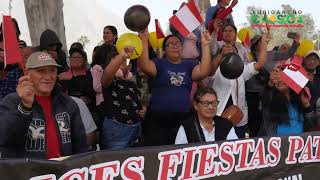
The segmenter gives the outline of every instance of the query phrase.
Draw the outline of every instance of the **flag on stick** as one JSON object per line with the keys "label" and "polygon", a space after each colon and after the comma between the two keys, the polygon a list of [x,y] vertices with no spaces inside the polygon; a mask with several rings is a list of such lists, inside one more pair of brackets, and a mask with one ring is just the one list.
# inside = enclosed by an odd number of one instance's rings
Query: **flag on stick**
{"label": "flag on stick", "polygon": [[201,25],[202,22],[203,24],[203,20],[198,9],[195,4],[193,0],[189,2],[184,6],[174,15],[169,19],[171,25],[173,25],[179,32],[181,34],[185,37],[189,35],[192,31]]}

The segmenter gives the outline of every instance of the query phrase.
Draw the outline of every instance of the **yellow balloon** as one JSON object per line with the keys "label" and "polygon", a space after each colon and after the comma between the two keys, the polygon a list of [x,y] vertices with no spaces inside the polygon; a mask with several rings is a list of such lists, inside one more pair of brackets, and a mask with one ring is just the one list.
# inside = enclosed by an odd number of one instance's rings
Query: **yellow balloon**
{"label": "yellow balloon", "polygon": [[156,34],[156,32],[150,32],[149,35],[149,41],[151,45],[154,49],[158,48],[162,48],[163,44],[164,38],[157,39]]}
{"label": "yellow balloon", "polygon": [[243,28],[241,29],[240,29],[237,35],[239,40],[242,42],[244,41],[248,32],[249,32],[249,35],[250,39],[253,38],[254,34],[250,28]]}
{"label": "yellow balloon", "polygon": [[304,57],[309,51],[314,50],[315,46],[313,42],[311,42],[313,41],[308,39],[304,39],[300,41],[300,44],[298,48],[297,49],[296,54],[300,57]]}
{"label": "yellow balloon", "polygon": [[116,43],[116,48],[119,53],[123,50],[125,46],[130,46],[135,47],[135,51],[132,52],[130,56],[130,59],[137,59],[142,53],[142,43],[141,39],[135,34],[133,33],[124,33],[126,34],[122,34],[118,39]]}

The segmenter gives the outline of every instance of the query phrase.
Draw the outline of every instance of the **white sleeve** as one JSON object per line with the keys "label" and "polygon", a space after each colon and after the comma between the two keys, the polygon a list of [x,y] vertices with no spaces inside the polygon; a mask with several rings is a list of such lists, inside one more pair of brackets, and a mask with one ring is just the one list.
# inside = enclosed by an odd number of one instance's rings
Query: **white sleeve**
{"label": "white sleeve", "polygon": [[84,102],[84,101],[79,98],[75,97],[72,97],[75,101],[77,104],[79,108],[81,117],[85,130],[86,134],[88,134],[96,130],[97,128],[97,127],[88,108]]}
{"label": "white sleeve", "polygon": [[255,62],[252,62],[244,65],[243,75],[244,81],[247,81],[248,80],[255,75],[259,73],[259,72],[255,70],[254,66]]}
{"label": "white sleeve", "polygon": [[178,129],[177,135],[175,140],[175,144],[186,144],[188,143],[185,131],[183,126],[180,126],[179,131]]}
{"label": "white sleeve", "polygon": [[238,139],[238,137],[235,131],[234,127],[232,127],[229,132],[227,136],[226,140],[234,140]]}

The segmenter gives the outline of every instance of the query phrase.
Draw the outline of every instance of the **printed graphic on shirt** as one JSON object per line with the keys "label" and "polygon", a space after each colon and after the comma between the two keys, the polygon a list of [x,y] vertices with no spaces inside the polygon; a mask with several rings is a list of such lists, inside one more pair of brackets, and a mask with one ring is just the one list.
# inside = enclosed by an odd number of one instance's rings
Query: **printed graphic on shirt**
{"label": "printed graphic on shirt", "polygon": [[70,117],[68,113],[64,112],[62,113],[60,113],[56,115],[56,119],[58,124],[63,144],[66,143],[70,143],[71,141],[71,136],[70,121]]}
{"label": "printed graphic on shirt", "polygon": [[27,132],[26,149],[28,151],[45,151],[45,120],[41,119],[36,119],[34,118],[31,122],[29,126],[28,133]]}
{"label": "printed graphic on shirt", "polygon": [[178,73],[174,72],[168,71],[168,73],[170,76],[170,81],[171,85],[177,86],[181,86],[183,84],[184,78],[186,74],[186,72],[176,72]]}

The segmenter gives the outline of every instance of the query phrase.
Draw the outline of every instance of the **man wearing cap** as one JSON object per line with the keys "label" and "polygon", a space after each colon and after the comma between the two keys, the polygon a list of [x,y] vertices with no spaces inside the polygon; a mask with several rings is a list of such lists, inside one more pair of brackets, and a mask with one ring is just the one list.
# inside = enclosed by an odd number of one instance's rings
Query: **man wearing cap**
{"label": "man wearing cap", "polygon": [[303,60],[303,66],[307,72],[308,75],[310,80],[307,85],[307,86],[309,89],[311,94],[311,98],[310,103],[311,103],[311,107],[312,107],[314,111],[316,107],[316,102],[317,100],[320,96],[320,69],[319,64],[320,66],[320,60],[319,56],[317,52],[313,50],[313,51],[308,52],[305,56]]}
{"label": "man wearing cap", "polygon": [[15,93],[9,94],[0,102],[0,149],[2,157],[10,157],[19,158],[23,157],[49,159],[85,152],[89,149],[86,143],[86,137],[78,106],[70,97],[63,94],[56,85],[58,64],[50,55],[44,52],[36,52],[29,57],[26,63],[27,74],[19,79],[18,85]]}

